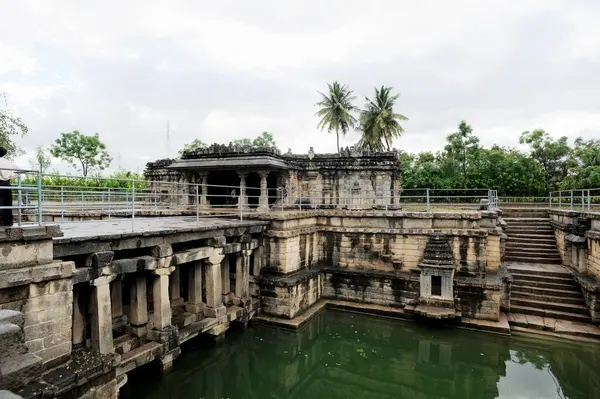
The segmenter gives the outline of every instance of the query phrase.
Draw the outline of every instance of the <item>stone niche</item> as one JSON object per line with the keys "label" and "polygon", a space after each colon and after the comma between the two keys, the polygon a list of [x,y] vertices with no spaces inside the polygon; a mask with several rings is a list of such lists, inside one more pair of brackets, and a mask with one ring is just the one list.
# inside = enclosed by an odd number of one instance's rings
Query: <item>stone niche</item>
{"label": "stone niche", "polygon": [[430,233],[422,260],[419,266],[421,270],[420,281],[420,292],[419,305],[415,310],[416,313],[429,318],[454,318],[456,315],[454,308],[453,278],[455,269],[452,249],[447,235],[443,233]]}

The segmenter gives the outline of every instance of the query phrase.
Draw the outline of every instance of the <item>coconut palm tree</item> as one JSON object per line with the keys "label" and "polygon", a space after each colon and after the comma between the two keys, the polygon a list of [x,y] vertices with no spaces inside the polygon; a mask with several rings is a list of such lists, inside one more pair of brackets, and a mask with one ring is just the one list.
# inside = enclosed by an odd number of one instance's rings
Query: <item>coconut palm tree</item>
{"label": "coconut palm tree", "polygon": [[328,93],[326,94],[319,92],[322,100],[315,104],[321,108],[316,114],[320,119],[318,126],[320,130],[326,129],[330,133],[335,130],[337,138],[337,149],[339,154],[339,134],[345,135],[350,129],[354,127],[357,121],[353,114],[359,110],[351,103],[357,98],[351,94],[354,92],[346,85],[342,85],[335,80],[332,85],[328,83]]}
{"label": "coconut palm tree", "polygon": [[399,94],[391,95],[391,87],[382,86],[380,89],[375,88],[375,95],[373,99],[366,97],[366,102],[365,109],[360,112],[360,129],[363,134],[359,144],[364,147],[368,148],[372,151],[377,151],[390,150],[390,146],[394,138],[400,137],[404,130],[399,121],[409,120],[403,114],[395,113],[393,108],[397,99],[399,98]]}

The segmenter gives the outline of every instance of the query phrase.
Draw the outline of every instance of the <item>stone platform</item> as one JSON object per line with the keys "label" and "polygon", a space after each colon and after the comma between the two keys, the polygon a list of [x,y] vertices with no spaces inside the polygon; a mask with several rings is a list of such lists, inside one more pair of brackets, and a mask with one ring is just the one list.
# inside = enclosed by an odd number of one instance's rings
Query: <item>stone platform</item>
{"label": "stone platform", "polygon": [[71,240],[79,240],[92,239],[100,237],[114,237],[118,236],[125,237],[135,235],[160,234],[171,234],[175,232],[196,231],[202,231],[218,229],[233,228],[241,226],[260,225],[264,225],[269,223],[253,220],[249,221],[247,220],[241,221],[235,218],[206,217],[202,217],[197,220],[195,217],[189,217],[172,216],[168,217],[153,217],[128,219],[97,221],[65,223],[59,223],[60,229],[63,233],[63,237],[56,239],[55,242],[60,243],[68,242]]}

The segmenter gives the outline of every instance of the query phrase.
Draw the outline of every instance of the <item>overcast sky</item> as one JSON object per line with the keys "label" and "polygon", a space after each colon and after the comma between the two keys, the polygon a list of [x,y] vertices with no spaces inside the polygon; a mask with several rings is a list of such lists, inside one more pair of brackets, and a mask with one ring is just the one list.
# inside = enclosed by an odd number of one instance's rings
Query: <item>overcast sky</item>
{"label": "overcast sky", "polygon": [[[31,134],[20,142],[25,149],[51,144],[60,133],[76,129],[88,134],[98,132],[115,160],[112,166],[141,170],[147,161],[174,155],[179,148],[195,138],[211,143],[256,136],[265,130],[272,132],[280,148],[304,154],[312,145],[317,152],[335,152],[335,136],[317,131],[316,104],[318,90],[326,90],[326,82],[337,80],[350,86],[358,96],[357,105],[362,106],[375,86],[388,85],[401,94],[396,109],[408,117],[404,135],[394,146],[411,152],[442,149],[445,136],[456,128],[461,119],[467,119],[484,144],[517,145],[520,132],[542,127],[556,136],[600,138],[600,0],[439,1],[314,0],[308,1],[273,0],[183,1],[60,1],[0,0],[0,91],[8,92],[9,108],[29,125]],[[359,134],[353,132],[340,142],[345,146],[355,144]],[[170,121],[170,141],[166,139],[167,121]],[[27,165],[25,156],[18,163]]]}

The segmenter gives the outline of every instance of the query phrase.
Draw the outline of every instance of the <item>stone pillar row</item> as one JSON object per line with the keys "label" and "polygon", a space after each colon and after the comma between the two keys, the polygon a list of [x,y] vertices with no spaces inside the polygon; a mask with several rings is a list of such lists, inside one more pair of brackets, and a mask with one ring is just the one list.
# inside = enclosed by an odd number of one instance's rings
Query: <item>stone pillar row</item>
{"label": "stone pillar row", "polygon": [[[229,294],[231,290],[229,278],[230,269],[228,259],[220,252],[215,251],[210,257],[191,263],[189,270],[189,294],[186,311],[214,318],[223,317],[226,313],[224,294]],[[91,281],[90,308],[92,317],[91,324],[91,347],[104,354],[113,353],[113,319],[118,316],[123,318],[121,275],[104,275]],[[152,270],[152,291],[154,306],[152,325],[154,332],[167,331],[171,328],[172,308],[171,300],[180,302],[180,271],[173,266],[165,267],[166,263],[162,263],[162,267]],[[149,321],[147,291],[147,273],[143,272],[137,274],[130,285],[130,313],[127,333],[141,338],[149,333]],[[236,282],[234,303],[245,304],[249,297],[249,275],[252,250],[246,248],[236,260]],[[74,304],[73,335],[75,343],[83,343],[84,309],[80,309],[79,299],[75,298]],[[202,293],[203,279],[206,292],[206,302],[203,302]]]}

